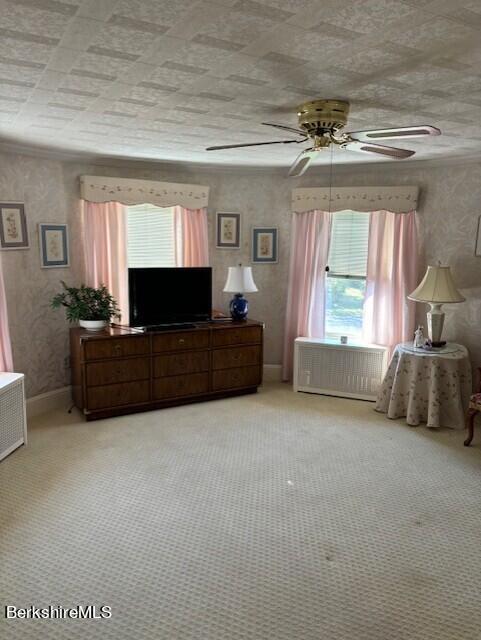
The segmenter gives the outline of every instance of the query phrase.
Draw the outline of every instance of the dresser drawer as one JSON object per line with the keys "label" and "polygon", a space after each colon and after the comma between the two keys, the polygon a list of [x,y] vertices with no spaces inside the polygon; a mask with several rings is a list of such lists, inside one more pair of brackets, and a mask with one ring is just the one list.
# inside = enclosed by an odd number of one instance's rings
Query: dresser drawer
{"label": "dresser drawer", "polygon": [[125,405],[136,404],[146,402],[150,400],[150,382],[146,380],[142,381],[108,385],[91,388],[87,388],[87,397],[86,410],[103,409]]}
{"label": "dresser drawer", "polygon": [[209,373],[196,373],[191,375],[176,376],[165,378],[158,378],[154,380],[154,400],[159,400],[177,397],[188,396],[207,392],[209,387]]}
{"label": "dresser drawer", "polygon": [[261,345],[255,345],[253,346],[233,347],[231,348],[217,349],[213,351],[213,368],[218,370],[232,368],[242,366],[246,366],[258,364],[261,362]]}
{"label": "dresser drawer", "polygon": [[234,369],[219,370],[213,372],[213,389],[214,391],[231,389],[245,387],[256,386],[261,383],[261,374],[259,366],[250,366],[248,367],[242,367]]}
{"label": "dresser drawer", "polygon": [[136,355],[149,354],[150,350],[150,344],[149,337],[143,336],[138,336],[134,337],[116,338],[84,340],[84,356],[85,360],[93,360],[117,358]]}
{"label": "dresser drawer", "polygon": [[150,359],[147,357],[140,358],[118,359],[100,362],[87,362],[85,366],[86,386],[94,386],[148,379],[150,375]]}
{"label": "dresser drawer", "polygon": [[213,346],[224,346],[237,344],[256,343],[260,343],[262,339],[262,326],[248,326],[246,327],[224,328],[217,330],[213,330]]}
{"label": "dresser drawer", "polygon": [[177,354],[154,356],[154,378],[207,371],[209,368],[209,351],[191,351]]}
{"label": "dresser drawer", "polygon": [[155,335],[153,338],[153,353],[179,351],[193,349],[201,349],[209,347],[209,332],[204,330],[199,330],[197,331],[169,333],[161,335]]}

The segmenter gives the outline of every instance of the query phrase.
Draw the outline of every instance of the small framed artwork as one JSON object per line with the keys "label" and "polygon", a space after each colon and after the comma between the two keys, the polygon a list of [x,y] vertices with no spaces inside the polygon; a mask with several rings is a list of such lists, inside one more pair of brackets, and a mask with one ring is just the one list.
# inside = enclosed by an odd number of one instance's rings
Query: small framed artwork
{"label": "small framed artwork", "polygon": [[475,256],[480,257],[481,257],[481,215],[478,219],[477,233],[476,235]]}
{"label": "small framed artwork", "polygon": [[240,213],[218,212],[216,215],[216,247],[219,248],[240,249],[240,244],[241,228],[240,221],[241,215]]}
{"label": "small framed artwork", "polygon": [[39,223],[39,230],[41,268],[69,267],[69,254],[67,224],[57,224]]}
{"label": "small framed artwork", "polygon": [[0,249],[4,250],[13,249],[29,249],[27,226],[24,205],[23,203],[0,203]]}
{"label": "small framed artwork", "polygon": [[278,263],[278,227],[254,227],[252,233],[252,263]]}

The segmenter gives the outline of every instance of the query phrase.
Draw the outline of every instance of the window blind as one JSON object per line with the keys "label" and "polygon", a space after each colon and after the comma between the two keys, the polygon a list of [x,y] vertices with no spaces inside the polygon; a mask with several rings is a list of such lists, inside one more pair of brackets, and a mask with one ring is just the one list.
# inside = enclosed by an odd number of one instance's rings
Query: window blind
{"label": "window blind", "polygon": [[133,268],[160,267],[170,267],[175,266],[174,212],[172,208],[163,208],[148,204],[143,204],[127,207],[127,251],[128,267]]}
{"label": "window blind", "polygon": [[337,275],[366,276],[368,248],[369,218],[370,214],[366,212],[343,211],[333,213],[328,265],[330,275]]}

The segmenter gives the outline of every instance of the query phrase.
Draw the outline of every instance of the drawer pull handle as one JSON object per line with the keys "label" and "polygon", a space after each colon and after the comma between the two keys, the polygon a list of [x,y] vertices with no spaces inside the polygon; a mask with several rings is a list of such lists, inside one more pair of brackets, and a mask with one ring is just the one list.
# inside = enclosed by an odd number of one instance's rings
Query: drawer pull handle
{"label": "drawer pull handle", "polygon": [[179,344],[181,344],[185,343],[185,339],[181,338],[178,340]]}
{"label": "drawer pull handle", "polygon": [[120,353],[121,349],[121,345],[115,345],[115,347],[114,348],[117,353]]}

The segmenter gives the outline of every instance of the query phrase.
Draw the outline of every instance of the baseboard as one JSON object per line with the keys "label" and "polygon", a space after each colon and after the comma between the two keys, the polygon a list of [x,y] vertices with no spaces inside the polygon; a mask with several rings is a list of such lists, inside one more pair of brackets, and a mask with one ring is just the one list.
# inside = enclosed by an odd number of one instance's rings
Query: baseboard
{"label": "baseboard", "polygon": [[27,418],[31,418],[45,412],[55,409],[68,407],[71,403],[71,386],[66,387],[47,392],[27,399]]}
{"label": "baseboard", "polygon": [[282,365],[278,364],[264,364],[263,369],[263,378],[265,382],[282,382]]}

